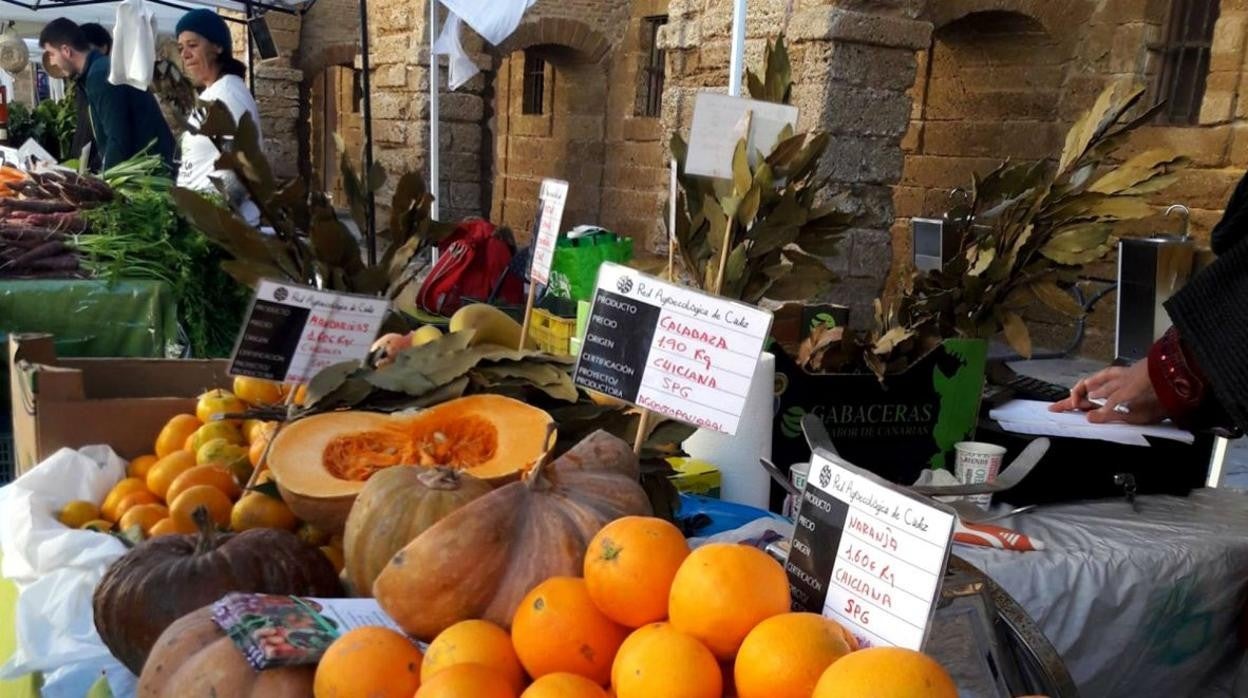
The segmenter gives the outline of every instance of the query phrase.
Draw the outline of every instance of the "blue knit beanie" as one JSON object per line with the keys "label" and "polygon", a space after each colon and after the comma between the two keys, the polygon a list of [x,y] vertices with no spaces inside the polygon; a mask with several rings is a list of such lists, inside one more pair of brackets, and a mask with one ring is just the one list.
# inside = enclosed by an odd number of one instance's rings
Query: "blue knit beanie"
{"label": "blue knit beanie", "polygon": [[176,26],[175,35],[179,35],[185,31],[191,31],[201,36],[208,41],[222,48],[222,59],[232,58],[232,37],[225,21],[214,11],[207,9],[195,9],[184,15],[178,22]]}

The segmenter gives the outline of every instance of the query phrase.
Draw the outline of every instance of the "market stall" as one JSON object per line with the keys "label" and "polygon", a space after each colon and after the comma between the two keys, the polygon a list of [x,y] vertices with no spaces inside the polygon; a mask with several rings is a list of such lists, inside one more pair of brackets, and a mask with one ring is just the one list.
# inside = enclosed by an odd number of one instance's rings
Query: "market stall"
{"label": "market stall", "polygon": [[[1184,504],[1138,499],[1156,517],[1114,530],[1114,504],[1055,508],[1015,519],[983,506],[1035,469],[1047,442],[1038,438],[1004,471],[1002,446],[975,442],[989,338],[1000,334],[1022,354],[1032,339],[1013,302],[1027,293],[1059,312],[1072,310],[1060,284],[1081,265],[1105,255],[1112,226],[1140,209],[1139,191],[1179,162],[1154,153],[1119,169],[1108,155],[1112,141],[1140,121],[1126,118],[1139,96],[1106,95],[1075,126],[1056,170],[1007,164],[983,176],[946,219],[965,241],[947,270],[915,278],[896,305],[878,303],[870,331],[849,330],[840,307],[809,303],[833,287],[825,261],[856,220],[822,175],[828,136],[799,133],[784,40],[767,43],[763,75],[749,74],[752,101],[712,95],[700,102],[688,140],[674,138],[668,261],[658,274],[634,269],[632,242],[604,231],[564,233],[560,221],[571,183],[546,179],[527,258],[487,222],[439,223],[427,182],[415,172],[398,176],[387,221],[377,222],[370,206],[385,174],[343,166],[352,217],[371,237],[364,250],[321,193],[272,177],[250,120],[206,119],[202,135],[232,145],[217,163],[245,184],[272,230],[252,228],[199,191],[117,194],[119,184],[39,171],[12,176],[13,208],[90,227],[113,219],[73,208],[67,194],[91,192],[94,212],[119,195],[168,205],[222,252],[226,272],[253,292],[228,360],[59,360],[44,339],[10,338],[11,382],[33,408],[18,434],[19,450],[36,454],[27,473],[0,492],[0,541],[5,575],[19,583],[17,650],[0,675],[43,674],[46,695],[82,695],[88,687],[120,696],[348,696],[653,698],[676,690],[690,698],[850,698],[889,683],[899,697],[1095,695],[1136,685],[1113,679],[1113,662],[1087,647],[1108,623],[1090,607],[1075,629],[1053,594],[1073,590],[1097,607],[1080,575],[1105,576],[1098,588],[1139,618],[1162,616],[1131,646],[1144,648],[1172,629],[1194,632],[1186,609],[1173,610],[1163,579],[1138,580],[1128,600],[1110,580],[1139,565],[1187,578],[1200,563],[1233,562],[1192,589],[1215,589],[1220,618],[1194,621],[1207,635],[1165,647],[1192,655],[1140,653],[1140,677],[1166,666],[1173,689],[1233,657],[1227,613],[1240,605],[1241,547],[1228,537],[1195,549],[1214,528],[1185,520],[1223,495],[1196,496]],[[36,217],[9,259],[98,269],[135,220],[110,237],[49,227]],[[1162,528],[1194,549],[1143,545]]]}

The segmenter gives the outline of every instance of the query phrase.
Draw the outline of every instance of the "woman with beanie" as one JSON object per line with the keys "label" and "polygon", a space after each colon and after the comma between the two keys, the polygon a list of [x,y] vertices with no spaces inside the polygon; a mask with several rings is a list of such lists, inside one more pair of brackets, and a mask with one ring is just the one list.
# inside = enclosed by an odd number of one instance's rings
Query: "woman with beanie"
{"label": "woman with beanie", "polygon": [[[241,121],[244,114],[249,114],[258,131],[260,126],[258,108],[244,78],[246,71],[245,66],[232,56],[232,38],[225,22],[216,12],[206,9],[195,9],[183,16],[176,26],[177,41],[185,72],[195,85],[201,89],[199,99],[204,102],[222,102],[236,121]],[[249,225],[256,226],[260,221],[259,210],[233,172],[217,170],[215,163],[221,153],[209,137],[187,131],[181,138],[181,164],[177,185],[191,190],[223,193],[232,207]],[[200,112],[190,118],[192,127],[199,127],[204,115]]]}

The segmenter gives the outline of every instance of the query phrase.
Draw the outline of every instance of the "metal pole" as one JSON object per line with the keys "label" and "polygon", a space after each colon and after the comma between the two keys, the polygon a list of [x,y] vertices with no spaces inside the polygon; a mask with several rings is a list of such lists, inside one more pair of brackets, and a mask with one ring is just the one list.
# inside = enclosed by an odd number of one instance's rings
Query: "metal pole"
{"label": "metal pole", "polygon": [[743,68],[745,45],[747,4],[746,0],[735,0],[732,31],[732,46],[728,90],[728,94],[735,97],[740,96],[743,79]]}
{"label": "metal pole", "polygon": [[370,53],[367,0],[359,0],[359,16],[361,37],[362,99],[364,147],[363,160],[365,181],[370,183],[366,188],[368,199],[366,203],[366,231],[368,264],[375,265],[377,261],[376,219],[375,198],[370,181],[373,167],[373,142],[371,96]]}
{"label": "metal pole", "polygon": [[433,220],[438,220],[440,213],[441,190],[440,185],[440,66],[438,58],[433,52],[433,46],[438,34],[438,0],[428,0],[429,12],[429,129],[430,136],[429,157],[429,166],[430,190],[433,196],[430,213]]}
{"label": "metal pole", "polygon": [[254,48],[254,41],[252,35],[252,29],[251,20],[253,16],[253,12],[252,3],[248,0],[245,4],[245,13],[246,19],[245,30],[245,34],[247,45],[247,56],[249,88],[254,94],[255,88],[255,71]]}

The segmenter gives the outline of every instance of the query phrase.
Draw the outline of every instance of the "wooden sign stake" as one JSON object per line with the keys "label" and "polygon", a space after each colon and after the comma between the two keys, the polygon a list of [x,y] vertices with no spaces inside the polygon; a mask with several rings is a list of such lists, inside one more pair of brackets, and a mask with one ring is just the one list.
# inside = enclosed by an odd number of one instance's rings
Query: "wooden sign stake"
{"label": "wooden sign stake", "polygon": [[537,284],[534,280],[530,280],[525,309],[519,342],[518,350],[523,351],[526,345],[534,306]]}
{"label": "wooden sign stake", "polygon": [[642,407],[633,446],[633,450],[635,454],[639,455],[647,438],[651,419],[653,414],[652,411]]}

